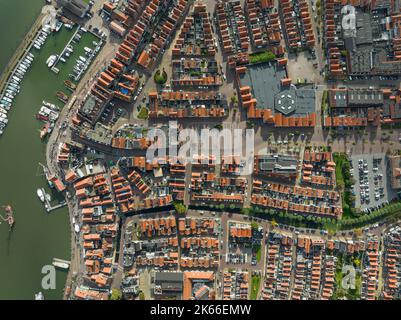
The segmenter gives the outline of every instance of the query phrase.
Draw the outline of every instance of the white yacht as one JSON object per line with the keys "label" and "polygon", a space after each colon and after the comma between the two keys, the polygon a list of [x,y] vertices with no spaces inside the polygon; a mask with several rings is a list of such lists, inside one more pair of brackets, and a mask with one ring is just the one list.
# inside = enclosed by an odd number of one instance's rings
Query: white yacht
{"label": "white yacht", "polygon": [[42,203],[43,202],[45,201],[45,197],[43,189],[38,188],[37,191],[37,195]]}
{"label": "white yacht", "polygon": [[35,300],[44,300],[44,296],[42,292],[38,292],[40,293],[36,293],[35,296]]}
{"label": "white yacht", "polygon": [[58,57],[57,55],[52,55],[47,59],[46,63],[49,68],[51,68],[55,63]]}

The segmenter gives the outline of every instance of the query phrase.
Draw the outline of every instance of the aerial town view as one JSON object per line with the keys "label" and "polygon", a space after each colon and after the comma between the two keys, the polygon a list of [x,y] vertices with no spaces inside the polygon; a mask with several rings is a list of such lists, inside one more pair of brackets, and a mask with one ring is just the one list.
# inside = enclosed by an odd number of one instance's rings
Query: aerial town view
{"label": "aerial town view", "polygon": [[0,0],[0,169],[0,300],[193,300],[198,301],[225,300],[401,300],[401,0]]}

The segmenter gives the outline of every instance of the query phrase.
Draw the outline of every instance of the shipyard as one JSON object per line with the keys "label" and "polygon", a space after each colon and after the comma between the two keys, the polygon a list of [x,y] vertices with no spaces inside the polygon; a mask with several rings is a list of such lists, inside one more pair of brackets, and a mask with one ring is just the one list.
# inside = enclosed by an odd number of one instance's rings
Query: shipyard
{"label": "shipyard", "polygon": [[[6,261],[0,271],[16,269],[4,283],[10,286],[22,272],[21,261],[9,252],[26,252],[26,263],[39,271],[45,264],[57,268],[57,290],[41,289],[41,273],[29,275],[10,293],[0,291],[0,298],[87,300],[390,300],[400,299],[401,217],[401,95],[399,1],[341,3],[333,0],[56,0],[38,4],[39,15],[0,77],[0,148],[7,150],[0,162],[6,173],[0,184],[0,234],[3,238],[0,259]],[[344,267],[355,269],[355,288],[343,288]],[[21,238],[40,233],[35,245],[44,251],[37,257]],[[168,308],[156,305],[154,311],[160,314],[174,312],[179,318],[183,313],[179,307]],[[252,131],[252,143],[244,136],[230,140],[235,130]],[[189,131],[191,136],[188,153],[181,153]],[[201,130],[212,130],[216,135],[204,136]],[[364,31],[352,24],[355,18]],[[351,23],[344,27],[340,17]]]}

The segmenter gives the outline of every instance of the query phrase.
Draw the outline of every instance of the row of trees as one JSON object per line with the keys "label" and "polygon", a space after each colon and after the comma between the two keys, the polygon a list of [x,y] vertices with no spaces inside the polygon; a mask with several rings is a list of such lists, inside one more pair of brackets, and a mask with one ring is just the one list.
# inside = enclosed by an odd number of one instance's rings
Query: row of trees
{"label": "row of trees", "polygon": [[[263,208],[258,206],[254,206],[249,208],[243,208],[241,212],[246,215],[259,217],[274,222],[273,224],[280,223],[297,227],[317,228],[326,229],[331,231],[342,230],[346,230],[358,228],[368,225],[392,216],[396,217],[401,211],[401,202],[396,201],[369,214],[365,214],[358,217],[338,220],[334,218],[325,217],[316,215],[302,215],[284,211],[280,211],[270,208]],[[211,205],[197,208],[202,210],[229,211],[238,211],[238,207],[233,204],[227,207],[223,204],[218,205]],[[186,211],[186,207],[177,202],[174,205],[177,212],[184,215]]]}
{"label": "row of trees", "polygon": [[324,217],[313,215],[309,215],[305,216],[283,211],[278,212],[273,209],[265,209],[258,207],[245,208],[241,211],[245,214],[259,216],[269,220],[274,220],[280,223],[292,225],[299,227],[322,228],[333,230],[341,230],[359,228],[376,222],[388,217],[401,213],[401,202],[394,202],[383,208],[381,208],[369,214],[365,214],[356,218],[344,219],[338,220],[334,218]]}

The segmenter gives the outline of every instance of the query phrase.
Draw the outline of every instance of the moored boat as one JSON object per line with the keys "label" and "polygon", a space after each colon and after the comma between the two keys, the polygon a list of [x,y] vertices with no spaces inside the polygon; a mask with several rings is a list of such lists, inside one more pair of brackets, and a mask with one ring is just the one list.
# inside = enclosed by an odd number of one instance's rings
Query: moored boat
{"label": "moored boat", "polygon": [[40,131],[40,137],[42,140],[46,137],[49,132],[50,127],[50,123],[48,121],[42,128]]}
{"label": "moored boat", "polygon": [[47,59],[46,63],[49,68],[53,67],[53,66],[55,63],[58,57],[57,55],[52,55]]}
{"label": "moored boat", "polygon": [[57,98],[61,101],[65,103],[67,103],[69,98],[63,91],[58,91],[56,94]]}
{"label": "moored boat", "polygon": [[13,210],[11,206],[9,205],[5,206],[4,205],[5,214],[6,212],[6,216],[4,219],[4,217],[0,215],[0,217],[1,219],[9,224],[10,228],[12,228],[15,222],[15,220],[13,214]]}
{"label": "moored boat", "polygon": [[76,85],[71,81],[69,80],[65,80],[64,83],[68,90],[69,89],[70,91],[74,91],[76,89]]}
{"label": "moored boat", "polygon": [[45,197],[43,189],[39,188],[37,190],[37,195],[39,198],[41,202],[44,202],[45,201]]}
{"label": "moored boat", "polygon": [[42,292],[38,292],[40,293],[36,293],[35,296],[35,300],[44,300],[44,296]]}
{"label": "moored boat", "polygon": [[59,261],[54,261],[52,262],[53,266],[63,269],[69,269],[69,264]]}

